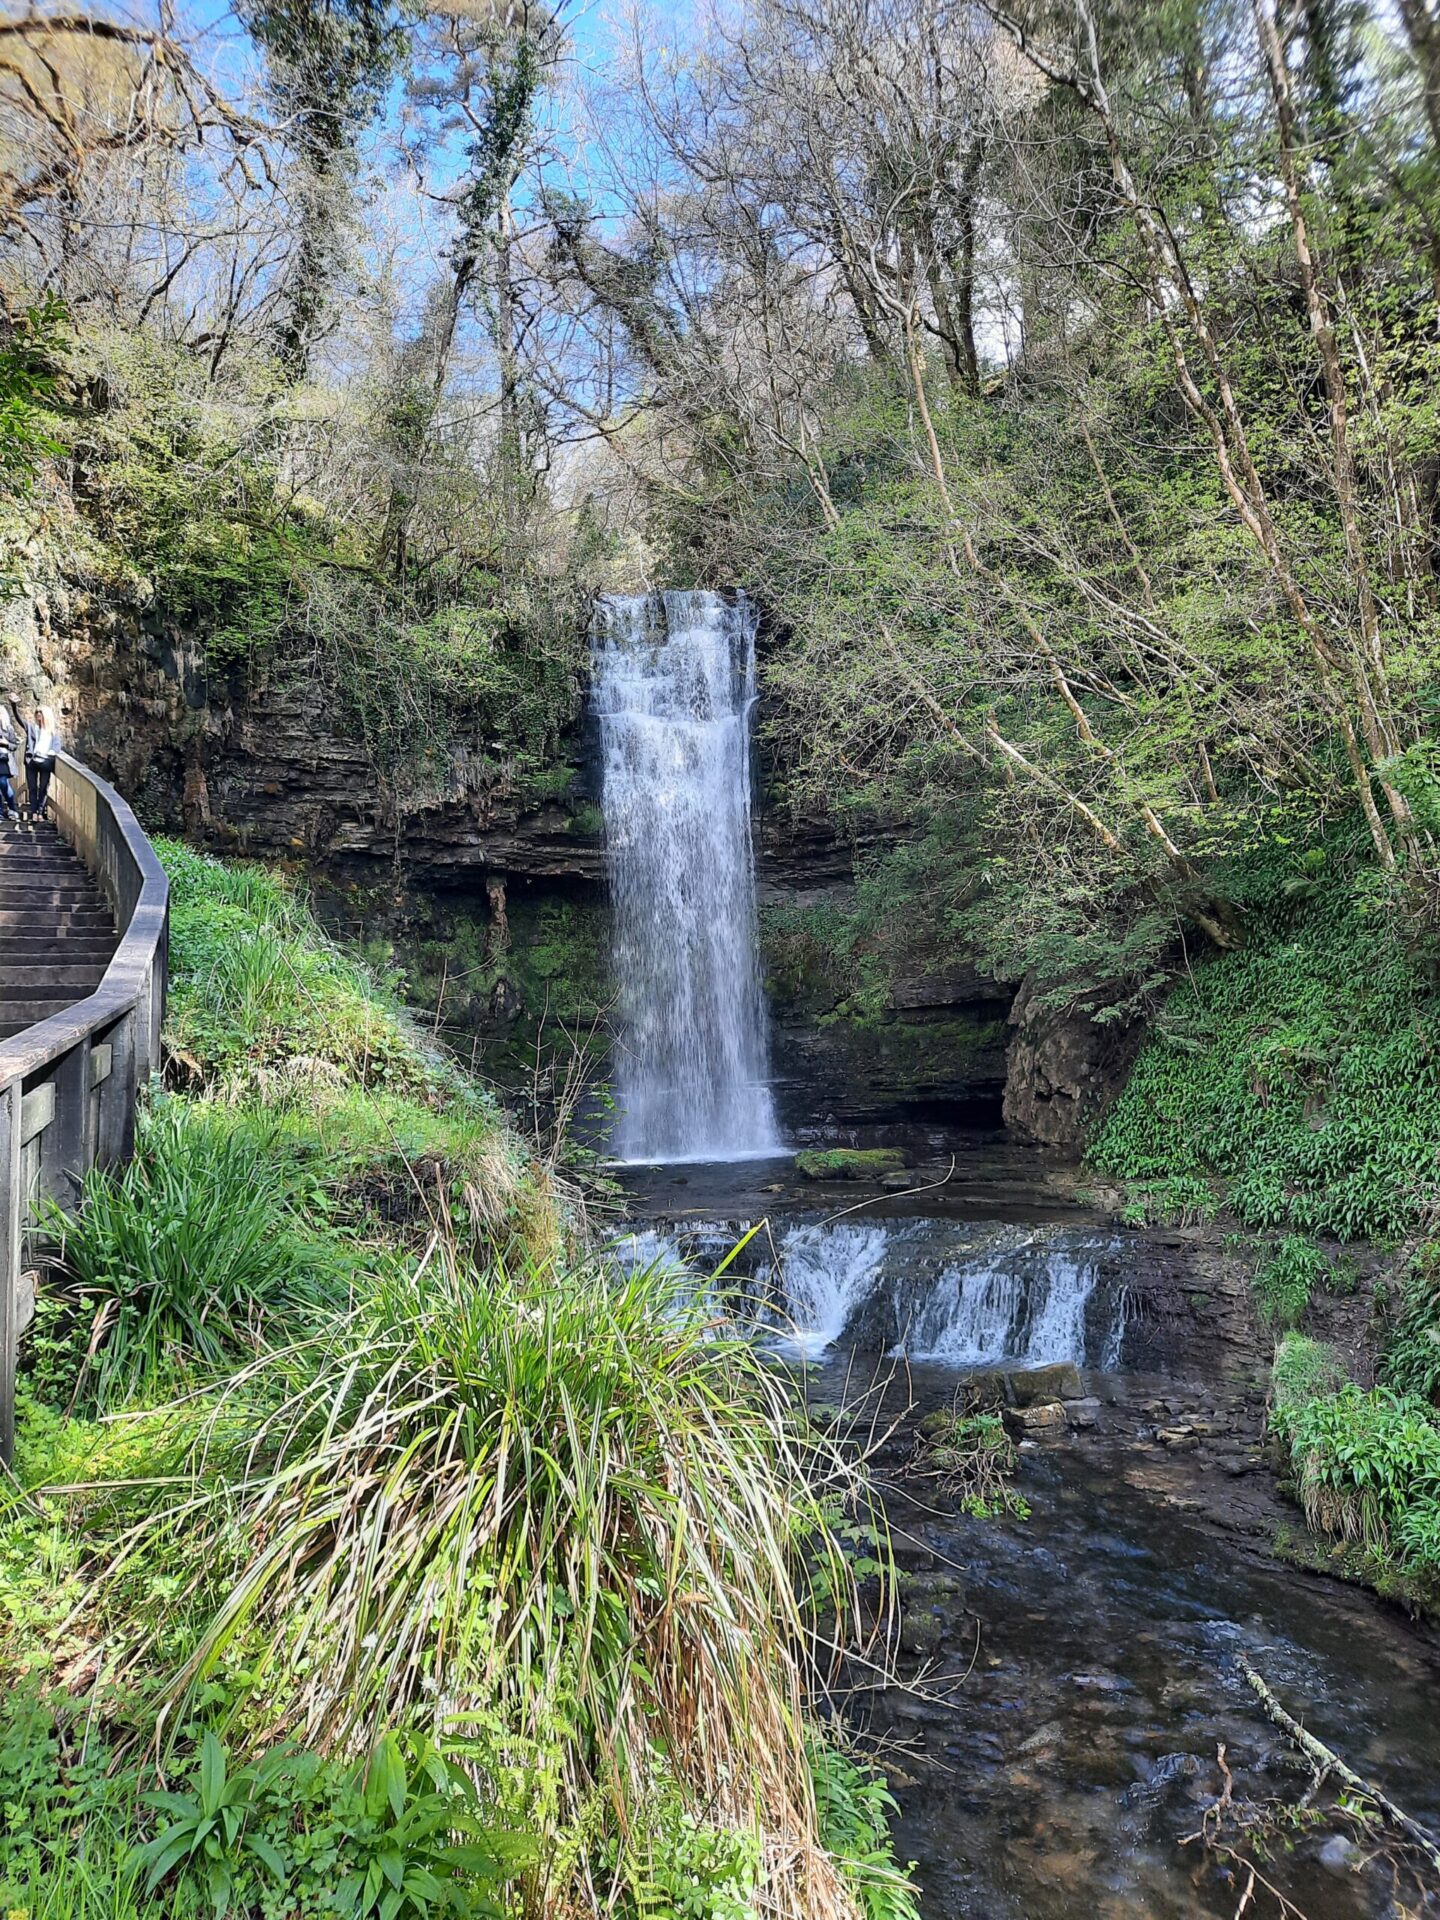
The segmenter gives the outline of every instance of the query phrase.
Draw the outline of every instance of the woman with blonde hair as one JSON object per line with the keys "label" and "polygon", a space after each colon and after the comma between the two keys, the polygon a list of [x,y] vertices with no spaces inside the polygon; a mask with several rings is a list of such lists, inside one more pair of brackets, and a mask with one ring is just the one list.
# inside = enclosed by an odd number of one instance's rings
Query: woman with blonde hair
{"label": "woman with blonde hair", "polygon": [[21,745],[21,738],[17,722],[8,702],[0,701],[0,808],[11,821],[19,819],[13,782],[18,772],[17,756]]}
{"label": "woman with blonde hair", "polygon": [[28,793],[28,817],[30,821],[46,817],[49,786],[61,740],[53,709],[42,704],[35,709],[35,720],[27,725],[27,740],[25,758]]}

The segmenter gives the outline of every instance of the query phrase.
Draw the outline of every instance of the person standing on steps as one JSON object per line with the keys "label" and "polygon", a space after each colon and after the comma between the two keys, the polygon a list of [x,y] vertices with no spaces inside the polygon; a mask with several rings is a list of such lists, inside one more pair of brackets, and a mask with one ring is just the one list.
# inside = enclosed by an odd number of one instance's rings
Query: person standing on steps
{"label": "person standing on steps", "polygon": [[28,724],[25,759],[28,793],[28,817],[31,822],[46,818],[49,786],[61,740],[53,709],[44,705],[36,707],[34,721]]}
{"label": "person standing on steps", "polygon": [[20,733],[10,705],[0,700],[0,808],[8,819],[14,821],[20,819],[13,784],[18,772],[17,756],[21,746]]}

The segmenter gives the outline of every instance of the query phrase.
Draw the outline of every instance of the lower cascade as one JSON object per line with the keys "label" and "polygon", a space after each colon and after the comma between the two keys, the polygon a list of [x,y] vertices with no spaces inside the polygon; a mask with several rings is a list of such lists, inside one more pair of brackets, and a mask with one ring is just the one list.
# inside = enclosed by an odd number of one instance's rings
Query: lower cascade
{"label": "lower cascade", "polygon": [[602,598],[593,630],[594,696],[603,765],[602,799],[613,892],[613,956],[618,989],[615,1155],[621,1161],[723,1161],[781,1152],[768,1075],[765,1012],[758,959],[750,803],[750,716],[754,698],[754,609],[748,601],[705,591]]}
{"label": "lower cascade", "polygon": [[[786,1356],[814,1361],[841,1345],[962,1370],[1000,1365],[1030,1367],[1066,1362],[1111,1372],[1120,1365],[1128,1318],[1126,1290],[1116,1277],[1118,1242],[1108,1233],[1045,1227],[1020,1229],[921,1218],[857,1223],[792,1222],[763,1233],[726,1273],[732,1311],[737,1282],[755,1318],[755,1331]],[[651,1230],[634,1233],[616,1249],[621,1269],[664,1269],[692,1277],[703,1288],[707,1272],[729,1261],[746,1227],[734,1222],[670,1236]]]}
{"label": "lower cascade", "polygon": [[962,1224],[917,1220],[858,1224],[794,1224],[778,1237],[775,1277],[788,1326],[787,1344],[813,1358],[842,1340],[959,1368],[1007,1364],[1037,1366],[1063,1360],[1108,1370],[1117,1364],[1125,1326],[1125,1295],[1104,1277],[1111,1239],[1044,1229],[1001,1233]]}

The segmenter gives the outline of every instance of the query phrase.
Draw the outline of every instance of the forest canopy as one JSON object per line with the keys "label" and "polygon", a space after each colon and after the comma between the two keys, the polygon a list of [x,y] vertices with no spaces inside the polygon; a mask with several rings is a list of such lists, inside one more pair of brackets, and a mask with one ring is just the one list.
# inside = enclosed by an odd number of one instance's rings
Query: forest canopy
{"label": "forest canopy", "polygon": [[426,10],[370,0],[253,0],[220,23],[37,10],[4,23],[0,63],[7,531],[111,599],[148,597],[233,677],[287,661],[313,676],[399,781],[407,739],[533,771],[560,753],[583,687],[585,596],[618,583],[747,585],[766,607],[767,726],[778,791],[792,804],[898,828],[907,844],[894,886],[1003,973],[1093,980],[1103,998],[1147,993],[1183,941],[1238,942],[1257,858],[1295,884],[1327,860],[1403,929],[1433,925],[1440,804],[1435,737],[1436,298],[1440,287],[1440,26],[1427,0],[1011,5],[926,0],[775,0],[604,16],[456,1]]}

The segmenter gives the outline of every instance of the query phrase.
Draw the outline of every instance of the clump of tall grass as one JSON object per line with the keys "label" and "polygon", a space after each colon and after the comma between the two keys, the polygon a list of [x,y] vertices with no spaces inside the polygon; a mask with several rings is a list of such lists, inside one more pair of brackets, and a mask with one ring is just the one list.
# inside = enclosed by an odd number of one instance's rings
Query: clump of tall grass
{"label": "clump of tall grass", "polygon": [[1331,1345],[1293,1331],[1286,1333],[1276,1348],[1272,1372],[1273,1423],[1282,1433],[1289,1416],[1314,1399],[1335,1393],[1346,1383],[1348,1376],[1341,1354]]}
{"label": "clump of tall grass", "polygon": [[299,1220],[292,1203],[289,1162],[274,1128],[262,1116],[206,1104],[161,1100],[142,1112],[135,1157],[119,1171],[94,1170],[86,1176],[74,1212],[52,1208],[47,1221],[56,1241],[52,1260],[59,1291],[85,1321],[83,1387],[102,1408],[132,1395],[153,1377],[192,1367],[220,1372],[240,1366],[265,1347],[306,1334],[344,1288],[342,1261],[334,1243]]}
{"label": "clump of tall grass", "polygon": [[1440,1501],[1440,1432],[1425,1405],[1379,1388],[1367,1392],[1349,1383],[1336,1394],[1312,1400],[1295,1410],[1285,1423],[1301,1503],[1311,1528],[1385,1554],[1393,1548],[1396,1530],[1412,1506]]}
{"label": "clump of tall grass", "polygon": [[330,1202],[347,1220],[367,1220],[419,1248],[427,1244],[437,1218],[448,1214],[457,1230],[463,1222],[477,1242],[523,1247],[538,1256],[560,1255],[564,1244],[562,1208],[555,1184],[538,1173],[517,1136],[497,1123],[492,1105],[477,1090],[461,1085],[438,1106],[404,1093],[321,1083],[266,1106],[277,1129],[304,1161],[327,1182]]}
{"label": "clump of tall grass", "polygon": [[[463,1725],[489,1744],[497,1774],[548,1750],[551,1830],[582,1827],[600,1805],[613,1832],[641,1831],[657,1777],[670,1781],[705,1819],[755,1836],[766,1910],[808,1917],[853,1912],[852,1895],[821,1844],[806,1738],[807,1705],[839,1638],[860,1622],[853,1584],[833,1530],[837,1504],[857,1494],[856,1472],[805,1423],[790,1381],[718,1328],[670,1272],[616,1273],[600,1265],[479,1270],[440,1241],[418,1271],[385,1280],[314,1348],[314,1378],[299,1387],[291,1355],[283,1395],[266,1394],[264,1359],[233,1384],[234,1407],[274,1406],[251,1421],[238,1456],[230,1394],[221,1397],[206,1460],[224,1479],[218,1495],[196,1488],[190,1522],[208,1564],[232,1557],[229,1587],[170,1692],[175,1711],[240,1642],[266,1726],[343,1753],[376,1724],[406,1724],[438,1737]],[[595,1872],[594,1849],[567,1870],[572,1876]]]}

